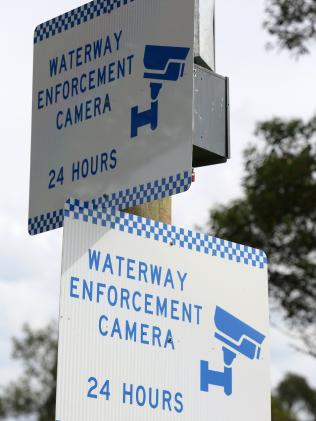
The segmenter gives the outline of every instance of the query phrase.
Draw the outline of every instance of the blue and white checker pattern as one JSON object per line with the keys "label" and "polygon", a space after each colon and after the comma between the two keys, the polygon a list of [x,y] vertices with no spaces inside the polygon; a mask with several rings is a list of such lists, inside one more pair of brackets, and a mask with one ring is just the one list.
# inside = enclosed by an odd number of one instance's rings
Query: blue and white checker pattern
{"label": "blue and white checker pattern", "polygon": [[206,235],[201,233],[188,230],[130,214],[118,211],[114,208],[106,210],[98,209],[89,207],[88,204],[74,199],[69,199],[65,206],[65,217],[86,222],[105,227],[114,229],[141,237],[151,239],[194,251],[199,252],[218,257],[239,263],[263,269],[267,267],[267,257],[263,251],[247,246],[238,244]]}
{"label": "blue and white checker pattern", "polygon": [[136,0],[94,0],[69,12],[59,16],[36,27],[34,35],[34,44],[35,44],[54,36],[59,33],[64,32],[81,24],[91,20],[101,15],[112,13],[113,10],[129,4]]}
{"label": "blue and white checker pattern", "polygon": [[[95,209],[102,207],[107,209],[111,208],[118,209],[125,209],[163,198],[184,192],[190,187],[192,179],[191,174],[187,171],[168,177],[131,188],[107,195],[106,194],[90,202],[83,202],[86,208],[91,207]],[[28,229],[30,234],[34,235],[52,230],[63,226],[63,209],[59,210],[31,218],[28,221]]]}
{"label": "blue and white checker pattern", "polygon": [[58,210],[37,216],[28,220],[28,230],[30,235],[34,235],[55,229],[59,228],[63,226],[63,208]]}

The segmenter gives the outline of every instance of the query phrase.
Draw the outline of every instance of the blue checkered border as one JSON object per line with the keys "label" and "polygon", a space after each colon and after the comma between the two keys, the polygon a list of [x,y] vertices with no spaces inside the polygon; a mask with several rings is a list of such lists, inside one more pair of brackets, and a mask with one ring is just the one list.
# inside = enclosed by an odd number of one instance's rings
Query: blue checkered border
{"label": "blue checkered border", "polygon": [[115,9],[122,7],[120,6],[128,5],[136,0],[94,0],[75,9],[41,24],[36,27],[34,34],[34,45],[58,34],[69,30],[95,18],[102,15],[111,13]]}
{"label": "blue checkered border", "polygon": [[[158,180],[117,192],[119,193],[106,194],[94,200],[83,202],[86,208],[98,209],[103,208],[125,209],[146,203],[147,202],[161,199],[170,196],[184,192],[190,187],[192,179],[190,171],[184,171],[184,172]],[[37,216],[28,220],[28,229],[30,234],[34,235],[49,231],[63,226],[63,209],[58,210]]]}
{"label": "blue checkered border", "polygon": [[65,206],[65,217],[74,219],[117,230],[144,238],[153,239],[157,241],[217,257],[262,269],[266,268],[267,264],[267,257],[263,251],[247,246],[216,238],[200,233],[166,224],[153,220],[118,211],[114,208],[106,210],[98,209],[89,207],[86,203],[73,199],[69,199]]}

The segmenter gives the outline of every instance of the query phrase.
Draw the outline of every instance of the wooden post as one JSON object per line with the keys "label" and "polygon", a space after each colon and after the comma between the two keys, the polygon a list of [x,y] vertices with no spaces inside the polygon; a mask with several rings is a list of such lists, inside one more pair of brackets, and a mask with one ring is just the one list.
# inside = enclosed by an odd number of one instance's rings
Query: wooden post
{"label": "wooden post", "polygon": [[137,207],[127,209],[126,212],[131,214],[148,218],[159,221],[164,223],[171,224],[172,220],[172,204],[171,197],[147,203],[143,205],[135,206]]}

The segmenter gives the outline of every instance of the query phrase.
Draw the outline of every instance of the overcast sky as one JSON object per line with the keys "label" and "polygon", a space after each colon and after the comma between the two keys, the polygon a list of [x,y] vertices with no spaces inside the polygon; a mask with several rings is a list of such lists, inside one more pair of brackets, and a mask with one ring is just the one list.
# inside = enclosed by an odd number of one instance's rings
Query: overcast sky
{"label": "overcast sky", "polygon": [[[33,237],[27,234],[29,163],[31,131],[31,112],[33,33],[35,25],[82,4],[79,0],[58,0],[50,1],[38,0],[18,1],[12,2],[3,2],[0,29],[1,65],[0,69],[1,81],[0,117],[2,133],[1,138],[2,149],[0,171],[1,183],[0,242],[0,383],[4,384],[18,373],[19,367],[10,360],[11,336],[19,334],[23,322],[27,321],[37,327],[44,326],[48,320],[58,316],[58,307],[61,243],[61,230]],[[316,49],[312,50],[312,54],[296,61],[286,53],[266,52],[265,45],[268,39],[262,28],[264,0],[245,0],[241,3],[234,0],[217,0],[217,72],[230,77],[231,107],[231,161],[227,164],[197,171],[197,180],[190,191],[175,198],[173,202],[173,223],[192,228],[195,224],[202,226],[206,223],[209,209],[216,204],[225,203],[241,194],[240,181],[242,174],[242,151],[249,141],[254,140],[253,133],[256,121],[276,116],[309,118],[316,112],[315,91]],[[287,344],[289,340],[272,328],[271,333],[271,373],[274,386],[287,370],[305,374],[316,387],[316,360],[293,352]]]}

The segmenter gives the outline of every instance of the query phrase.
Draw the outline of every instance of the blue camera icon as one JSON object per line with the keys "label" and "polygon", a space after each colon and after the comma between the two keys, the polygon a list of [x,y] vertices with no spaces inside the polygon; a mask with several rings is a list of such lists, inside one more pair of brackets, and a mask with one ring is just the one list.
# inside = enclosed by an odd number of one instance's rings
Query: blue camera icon
{"label": "blue camera icon", "polygon": [[208,393],[210,385],[223,387],[224,392],[227,396],[231,395],[233,391],[232,378],[232,364],[238,354],[242,355],[251,360],[259,359],[261,354],[261,346],[266,336],[256,330],[252,327],[218,306],[216,306],[214,321],[216,327],[215,338],[223,343],[224,372],[210,370],[208,361],[200,361],[200,390]]}
{"label": "blue camera icon", "polygon": [[139,128],[150,125],[151,130],[155,130],[158,126],[158,97],[164,81],[173,81],[175,82],[182,77],[183,77],[185,68],[185,62],[190,49],[188,48],[165,46],[148,45],[145,47],[144,60],[144,66],[145,68],[144,79],[151,79],[150,85],[151,95],[151,104],[150,108],[144,111],[139,112],[139,105],[132,107],[131,112],[131,138],[137,137]]}

